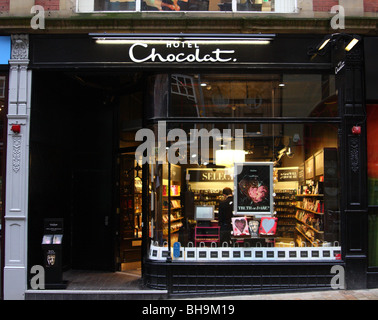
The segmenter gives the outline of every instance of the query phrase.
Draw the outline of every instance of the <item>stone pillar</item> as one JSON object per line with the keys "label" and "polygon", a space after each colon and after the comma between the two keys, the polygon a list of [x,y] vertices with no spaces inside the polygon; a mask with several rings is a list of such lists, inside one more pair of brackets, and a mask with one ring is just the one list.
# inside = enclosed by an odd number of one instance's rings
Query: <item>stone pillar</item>
{"label": "stone pillar", "polygon": [[[27,285],[27,222],[28,200],[28,172],[29,150],[29,125],[30,107],[31,73],[28,69],[29,59],[28,61],[29,43],[28,35],[11,35],[12,43],[9,79],[9,97],[7,143],[6,170],[5,219],[5,250],[4,273],[4,299],[9,300],[17,300],[24,299],[24,295]],[[14,130],[14,126],[20,126],[20,132],[18,133]]]}

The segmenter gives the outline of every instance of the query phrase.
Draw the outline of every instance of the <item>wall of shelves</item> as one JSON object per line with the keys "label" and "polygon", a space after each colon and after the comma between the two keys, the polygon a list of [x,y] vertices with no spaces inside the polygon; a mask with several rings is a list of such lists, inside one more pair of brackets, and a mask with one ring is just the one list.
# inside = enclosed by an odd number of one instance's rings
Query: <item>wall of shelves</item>
{"label": "wall of shelves", "polygon": [[120,158],[120,199],[119,218],[120,230],[119,234],[120,256],[121,269],[127,268],[127,264],[132,263],[140,262],[141,258],[142,219],[142,210],[141,169],[135,162],[135,157],[127,155],[122,155]]}
{"label": "wall of shelves", "polygon": [[296,209],[296,221],[297,219],[296,229],[297,233],[296,242],[298,246],[327,246],[336,241],[339,241],[339,215],[338,211],[339,203],[339,193],[337,163],[337,148],[324,148],[307,159],[304,164],[304,179],[298,190]]}

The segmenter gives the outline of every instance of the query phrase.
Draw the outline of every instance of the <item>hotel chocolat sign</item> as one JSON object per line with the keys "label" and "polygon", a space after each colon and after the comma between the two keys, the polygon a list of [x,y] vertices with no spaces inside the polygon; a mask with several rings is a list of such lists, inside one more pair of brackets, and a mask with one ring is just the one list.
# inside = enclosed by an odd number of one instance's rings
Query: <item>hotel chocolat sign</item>
{"label": "hotel chocolat sign", "polygon": [[[307,54],[307,49],[315,40],[311,37],[286,37],[282,35],[267,35],[256,40],[247,36],[236,35],[232,39],[219,37],[194,39],[176,37],[161,39],[154,37],[154,39],[136,38],[116,43],[116,39],[110,35],[97,34],[61,36],[49,35],[33,35],[30,50],[30,67],[40,66],[49,67],[53,65],[60,68],[83,65],[88,66],[94,65],[107,66],[155,66],[159,67],[172,66],[216,66],[220,67],[232,65],[249,64],[260,68],[274,65],[292,68],[292,64],[301,64],[314,63]],[[292,48],[289,53],[283,54],[282,48]]]}
{"label": "hotel chocolat sign", "polygon": [[238,62],[235,53],[235,49],[223,49],[218,47],[214,47],[214,45],[201,45],[195,42],[177,42],[173,41],[171,42],[167,42],[163,44],[150,44],[142,42],[137,42],[131,45],[128,51],[129,58],[132,62],[137,63],[157,62],[158,63],[223,63]]}

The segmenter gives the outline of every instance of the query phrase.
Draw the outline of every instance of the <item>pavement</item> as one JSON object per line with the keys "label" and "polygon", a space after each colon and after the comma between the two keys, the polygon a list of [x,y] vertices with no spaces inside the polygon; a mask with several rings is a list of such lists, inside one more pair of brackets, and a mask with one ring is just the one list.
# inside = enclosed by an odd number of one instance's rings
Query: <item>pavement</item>
{"label": "pavement", "polygon": [[331,290],[318,291],[304,292],[282,293],[263,294],[243,295],[238,296],[238,295],[229,296],[207,297],[190,298],[190,300],[242,300],[272,300],[276,301],[281,300],[345,300],[378,300],[378,288],[376,289],[348,290]]}

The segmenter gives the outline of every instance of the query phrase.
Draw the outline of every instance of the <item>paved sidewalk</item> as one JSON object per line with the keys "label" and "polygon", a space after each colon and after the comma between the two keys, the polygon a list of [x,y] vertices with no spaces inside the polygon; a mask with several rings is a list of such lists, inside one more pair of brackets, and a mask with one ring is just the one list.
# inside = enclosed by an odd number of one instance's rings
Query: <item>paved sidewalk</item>
{"label": "paved sidewalk", "polygon": [[247,295],[233,296],[212,297],[190,298],[192,300],[378,300],[378,289],[364,289],[362,290],[328,290],[322,291],[304,292],[288,293],[266,294]]}

